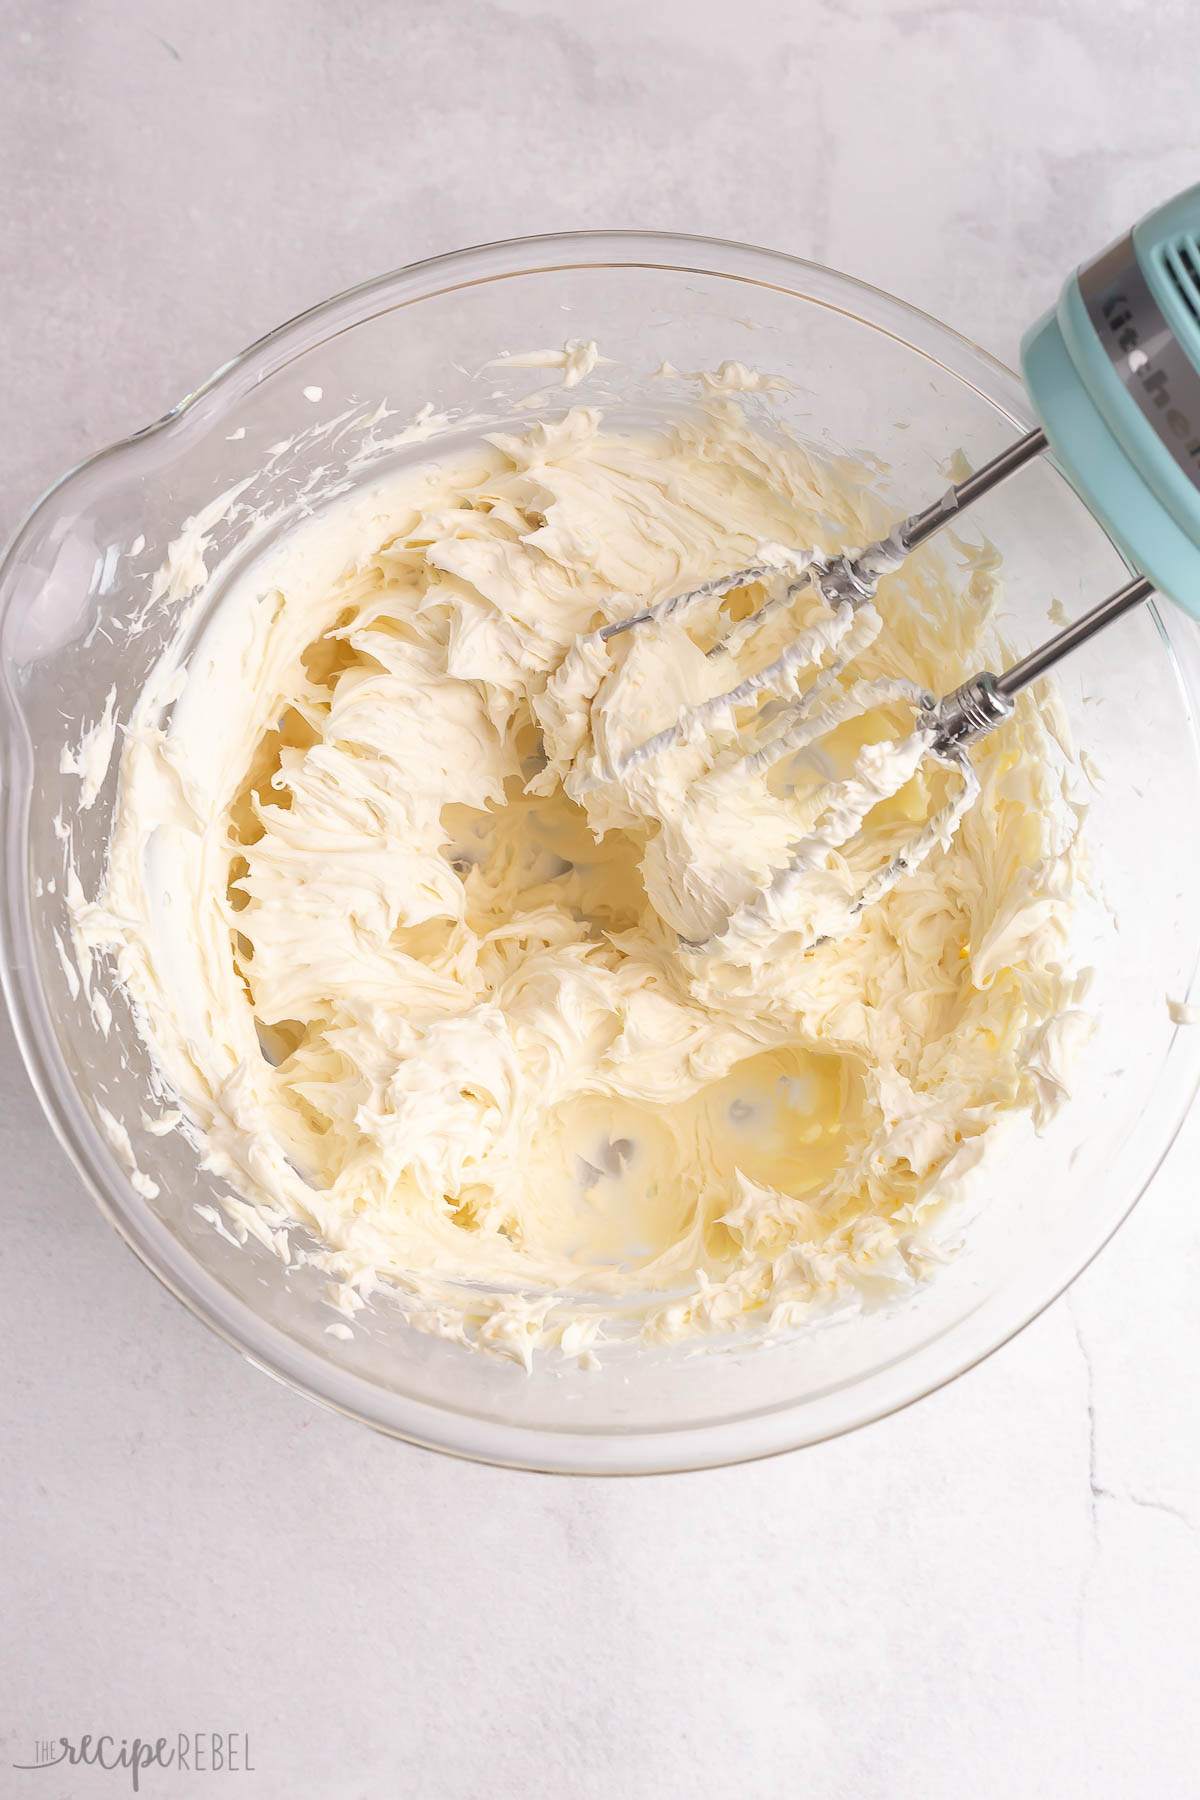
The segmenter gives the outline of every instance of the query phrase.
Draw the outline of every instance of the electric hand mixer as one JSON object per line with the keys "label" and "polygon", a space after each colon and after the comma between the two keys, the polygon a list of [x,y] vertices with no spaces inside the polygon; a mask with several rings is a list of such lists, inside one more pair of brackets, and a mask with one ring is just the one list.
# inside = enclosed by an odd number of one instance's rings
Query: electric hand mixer
{"label": "electric hand mixer", "polygon": [[[1056,308],[1032,327],[1022,343],[1022,373],[1040,425],[929,506],[898,523],[886,537],[862,550],[832,558],[767,551],[761,561],[603,627],[592,636],[604,641],[724,597],[755,582],[764,585],[768,598],[713,645],[708,656],[722,658],[744,645],[766,616],[811,586],[828,606],[830,618],[798,634],[769,665],[695,706],[685,707],[670,727],[617,755],[596,757],[576,787],[617,779],[684,742],[693,742],[768,697],[785,702],[770,720],[770,736],[733,760],[760,768],[810,745],[873,704],[909,700],[916,709],[915,730],[887,756],[864,750],[848,780],[826,783],[820,813],[826,821],[797,844],[789,862],[740,914],[762,913],[855,835],[874,806],[899,790],[926,756],[958,769],[963,785],[909,845],[859,887],[846,910],[851,919],[948,840],[980,788],[968,749],[1012,714],[1017,694],[1157,589],[1200,618],[1200,185],[1165,204],[1067,281]],[[840,684],[846,666],[881,627],[871,602],[879,581],[931,536],[1046,450],[1139,575],[1000,674],[984,670],[939,699],[902,680]],[[685,947],[707,949],[716,938]]]}

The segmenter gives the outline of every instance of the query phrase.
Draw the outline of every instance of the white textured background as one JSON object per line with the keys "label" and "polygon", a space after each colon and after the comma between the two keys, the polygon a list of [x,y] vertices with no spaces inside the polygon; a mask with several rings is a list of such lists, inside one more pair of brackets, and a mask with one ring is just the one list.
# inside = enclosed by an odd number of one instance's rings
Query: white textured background
{"label": "white textured background", "polygon": [[[0,1274],[4,1355],[0,1433],[0,1797],[76,1800],[127,1791],[123,1775],[12,1772],[42,1734],[248,1730],[255,1775],[146,1778],[150,1795],[245,1794],[255,1800],[811,1796],[816,1800],[1013,1800],[1032,1795],[1171,1799],[1200,1793],[1200,1515],[1198,1123],[1187,1131],[1129,1226],[1067,1299],[982,1368],[911,1411],[844,1441],[753,1468],[616,1485],[505,1474],[421,1455],[322,1413],[241,1363],[160,1290],[99,1219],[42,1122],[6,1030],[0,1038]],[[740,237],[832,262],[932,310],[1011,361],[1023,324],[1052,299],[1063,273],[1158,198],[1200,177],[1200,8],[1183,0],[490,0],[0,0],[0,528],[11,529],[46,481],[85,453],[157,416],[232,351],[302,307],[384,268],[482,238],[619,223]]]}

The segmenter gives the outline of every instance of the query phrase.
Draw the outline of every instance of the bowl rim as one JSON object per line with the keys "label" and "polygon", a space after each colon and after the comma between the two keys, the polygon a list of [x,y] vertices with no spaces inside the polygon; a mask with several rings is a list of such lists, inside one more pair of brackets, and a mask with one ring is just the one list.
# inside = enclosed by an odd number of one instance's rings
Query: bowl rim
{"label": "bowl rim", "polygon": [[[1091,1262],[1139,1201],[1174,1141],[1200,1085],[1200,1064],[1158,1104],[1160,1135],[1120,1211],[1010,1322],[980,1330],[973,1314],[948,1326],[964,1343],[951,1367],[936,1355],[942,1333],[864,1377],[817,1395],[703,1425],[580,1432],[514,1425],[391,1393],[380,1417],[380,1388],[317,1354],[261,1317],[198,1264],[137,1194],[85,1109],[63,1059],[28,946],[33,942],[26,850],[31,793],[31,742],[6,659],[0,654],[0,836],[5,874],[0,889],[0,980],[25,1068],[55,1134],[102,1213],[143,1263],[193,1314],[260,1369],[319,1403],[406,1442],[476,1461],[541,1472],[605,1475],[683,1472],[759,1460],[825,1441],[902,1410],[978,1365],[1049,1307]],[[308,308],[252,342],[153,422],[81,460],[46,489],[19,525],[0,564],[0,647],[15,594],[13,574],[70,489],[96,468],[117,463],[160,435],[197,429],[211,412],[336,334],[406,305],[491,281],[587,267],[661,268],[765,286],[844,315],[895,339],[975,391],[998,415],[1024,431],[1035,419],[1018,376],[966,337],[890,293],[819,263],[727,239],[650,231],[591,230],[502,239],[429,257],[371,278]],[[1155,613],[1169,655],[1177,650],[1176,633]],[[849,1386],[860,1394],[857,1407],[830,1406]]]}

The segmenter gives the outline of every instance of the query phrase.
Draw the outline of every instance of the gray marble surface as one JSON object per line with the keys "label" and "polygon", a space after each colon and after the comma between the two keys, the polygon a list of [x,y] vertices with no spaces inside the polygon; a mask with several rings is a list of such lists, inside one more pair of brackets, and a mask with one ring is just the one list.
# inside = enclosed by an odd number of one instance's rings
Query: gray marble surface
{"label": "gray marble surface", "polygon": [[[621,1484],[556,1481],[458,1465],[375,1438],[270,1383],[205,1332],[130,1257],[87,1200],[41,1118],[6,1029],[0,1036],[0,1244],[6,1372],[1,1388],[0,1795],[70,1800],[128,1791],[124,1774],[13,1772],[48,1734],[246,1731],[255,1773],[144,1777],[143,1792],[353,1800],[555,1793],[582,1800],[761,1795],[881,1800],[1194,1794],[1200,1790],[1198,1436],[1194,1372],[1200,1361],[1199,1122],[1189,1127],[1129,1225],[1067,1298],[989,1363],[918,1407],[844,1441],[753,1468]],[[1,0],[0,254],[6,266],[0,342],[0,526],[7,530],[62,467],[160,413],[226,356],[291,312],[385,267],[496,235],[619,223],[730,235],[830,261],[929,308],[1006,358],[1067,269],[1156,199],[1200,175],[1200,16],[1191,0],[736,0],[340,0]]]}

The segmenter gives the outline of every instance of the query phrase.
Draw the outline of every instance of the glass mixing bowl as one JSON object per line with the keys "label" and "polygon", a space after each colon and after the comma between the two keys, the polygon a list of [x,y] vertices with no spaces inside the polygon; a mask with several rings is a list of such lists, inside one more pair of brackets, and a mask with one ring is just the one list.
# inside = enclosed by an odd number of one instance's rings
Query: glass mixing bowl
{"label": "glass mixing bowl", "polygon": [[[549,1359],[532,1374],[415,1332],[386,1304],[362,1314],[351,1341],[330,1337],[321,1277],[285,1266],[260,1245],[233,1246],[198,1211],[221,1192],[180,1133],[156,1138],[141,1126],[148,1060],[120,992],[107,990],[113,1021],[106,1036],[69,966],[63,832],[68,828],[85,893],[99,886],[116,787],[116,757],[94,805],[81,811],[79,781],[59,766],[114,686],[121,721],[175,624],[169,599],[133,630],[170,544],[237,482],[247,507],[212,524],[207,547],[211,608],[249,557],[349,484],[596,395],[624,419],[652,418],[670,399],[658,365],[705,371],[732,357],[788,379],[778,412],[819,450],[870,450],[882,459],[880,490],[900,513],[937,495],[953,450],[980,463],[1032,422],[1019,380],[962,338],[895,299],[825,269],[759,249],[675,236],[592,233],[499,244],[433,260],[368,283],[283,326],[225,367],[159,423],[84,463],[46,496],[19,533],[0,572],[4,777],[3,947],[5,988],[28,1069],[50,1120],[98,1203],[139,1256],[194,1312],[268,1372],[385,1432],[465,1456],[546,1470],[637,1473],[722,1464],[808,1444],[889,1413],[958,1374],[1023,1326],[1085,1266],[1137,1200],[1179,1127],[1200,1076],[1200,1031],[1174,1026],[1165,1000],[1191,994],[1197,965],[1200,836],[1180,824],[1200,816],[1200,766],[1192,708],[1200,679],[1200,635],[1172,608],[1130,617],[1074,657],[1059,685],[1077,740],[1103,772],[1086,827],[1101,906],[1081,926],[1083,955],[1097,964],[1096,1035],[1078,1071],[1078,1093],[1043,1136],[1017,1126],[985,1162],[961,1253],[921,1289],[856,1316],[830,1317],[764,1348],[734,1342],[706,1353],[620,1346],[592,1373]],[[991,498],[969,522],[1002,549],[1010,635],[1024,649],[1046,633],[1052,598],[1074,613],[1125,578],[1117,553],[1056,471],[1043,461]],[[546,371],[491,365],[496,353],[560,345],[567,337],[596,338],[610,360],[573,393],[545,389]],[[102,1125],[101,1107],[124,1123],[157,1198],[138,1193]],[[256,537],[247,525],[255,508],[272,520]]]}

